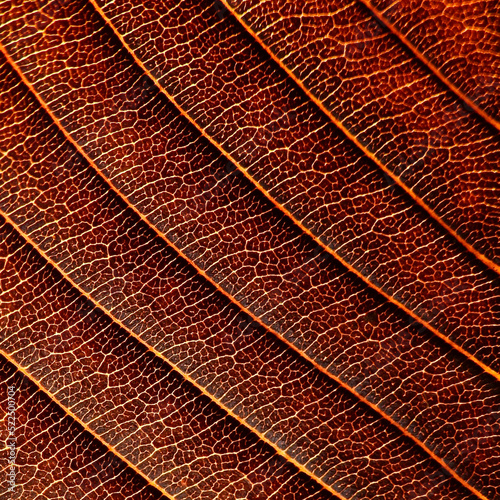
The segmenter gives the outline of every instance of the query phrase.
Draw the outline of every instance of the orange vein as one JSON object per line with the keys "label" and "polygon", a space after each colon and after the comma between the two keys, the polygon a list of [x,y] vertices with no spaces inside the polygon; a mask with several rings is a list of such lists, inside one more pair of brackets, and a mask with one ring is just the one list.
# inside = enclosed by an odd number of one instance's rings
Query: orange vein
{"label": "orange vein", "polygon": [[43,251],[31,237],[27,234],[0,208],[0,214],[23,238],[28,243],[55,269],[77,290],[91,302],[98,309],[120,327],[156,356],[169,365],[171,369],[198,389],[199,391],[232,417],[240,424],[248,429],[259,437],[263,441],[274,449],[276,453],[292,463],[302,472],[317,482],[325,489],[344,500],[349,500],[342,496],[320,478],[312,474],[305,466],[298,462],[287,454],[261,432],[253,427],[235,413],[200,384],[186,372],[170,361],[166,356],[144,340],[120,320],[110,311],[93,298],[92,294],[87,292],[76,283],[47,253]]}
{"label": "orange vein", "polygon": [[426,65],[431,72],[460,99],[478,115],[498,131],[500,131],[500,123],[479,106],[445,76],[440,69],[436,66],[392,23],[368,0],[359,0],[366,8],[370,10],[375,17],[390,31],[425,65]]}
{"label": "orange vein", "polygon": [[220,0],[224,5],[238,21],[242,26],[262,47],[270,56],[287,74],[301,89],[307,96],[333,123],[338,128],[346,135],[348,139],[352,142],[386,174],[398,185],[421,207],[472,254],[490,268],[500,275],[500,265],[494,262],[476,249],[461,236],[449,225],[419,196],[396,175],[389,169],[347,128],[328,109],[281,60],[274,53],[260,37],[228,3],[227,0]]}
{"label": "orange vein", "polygon": [[70,409],[62,403],[44,387],[40,383],[36,378],[32,376],[30,372],[21,365],[12,357],[2,349],[0,349],[0,354],[13,365],[42,392],[49,397],[51,401],[64,410],[64,412],[79,424],[96,439],[100,442],[112,453],[125,463],[139,475],[150,485],[157,489],[165,496],[172,500],[176,499],[164,489],[146,475],[135,465],[124,456],[112,445],[106,441],[98,434],[94,431]]}
{"label": "orange vein", "polygon": [[[408,437],[444,468],[460,483],[483,500],[489,500],[465,481],[426,445],[376,405],[363,396],[337,376],[330,372],[307,354],[269,326],[260,318],[238,301],[216,282],[178,247],[168,239],[166,235],[147,219],[111,182],[94,162],[64,128],[57,117],[53,113],[16,64],[5,51],[1,43],[0,48],[41,105],[58,126],[67,139],[79,152],[117,195],[121,199],[138,215],[140,219],[192,266],[220,292],[266,330],[273,334],[317,369],[367,405],[384,419],[388,421],[404,435]],[[263,434],[243,420],[190,376],[168,360],[165,356],[147,343],[115,317],[112,313],[95,301],[92,296],[82,289],[26,234],[19,227],[1,208],[0,212],[32,246],[78,290],[108,316],[142,344],[167,363],[175,370],[224,410],[270,445],[282,456],[293,463],[300,470],[317,481],[326,489],[334,494],[344,498],[326,483],[316,476],[312,475],[306,468],[279,448]],[[500,381],[500,376],[487,367],[486,371],[490,370]],[[473,359],[468,353],[464,353],[469,359]],[[155,81],[156,85],[161,89],[159,83]]]}
{"label": "orange vein", "polygon": [[[180,369],[154,347],[147,343],[138,335],[97,301],[74,281],[62,268],[39,247],[33,239],[19,227],[11,217],[0,208],[0,213],[32,247],[64,277],[68,282],[107,316],[153,353],[165,362],[175,371],[187,380],[217,405],[274,449],[280,455],[295,465],[299,470],[313,479],[330,492],[344,500],[348,500],[318,477],[314,475],[304,466],[291,457],[278,447],[262,433],[253,427],[227,407],[222,402],[209,392],[186,372]],[[118,197],[124,201],[137,215],[183,258],[197,269],[199,273],[203,276],[227,297],[232,298],[225,292],[200,268],[184,254],[140,212],[129,201],[104,175],[93,161],[78,144],[67,132],[58,119],[51,111],[45,102],[30,83],[17,65],[6,51],[4,47],[0,42],[0,50],[44,109],[54,121],[68,140],[104,180]],[[261,324],[263,322],[250,313],[252,317]],[[231,299],[232,303],[239,304],[236,300]]]}
{"label": "orange vein", "polygon": [[[279,455],[291,462],[302,472],[306,474],[330,492],[344,500],[348,500],[320,478],[312,474],[305,466],[298,462],[277,446],[262,433],[250,425],[209,392],[193,378],[174,364],[159,351],[144,340],[108,310],[93,298],[91,294],[86,292],[41,249],[1,208],[0,214],[34,249],[76,289],[99,310],[134,338],[149,351],[166,363],[175,371],[197,388],[203,394],[216,404],[242,425],[247,428],[275,450]],[[303,354],[315,367],[335,381],[350,393],[367,405],[392,424],[403,434],[412,440],[462,485],[482,500],[490,500],[463,479],[438,456],[423,443],[391,417],[382,412],[377,405],[373,404],[366,398],[358,393],[336,376],[332,374],[309,358],[306,354]],[[48,395],[112,451],[120,456],[113,447],[91,431],[81,420],[45,390]],[[123,457],[126,462],[145,478],[148,479],[139,469]],[[298,349],[285,339],[283,339],[291,348],[300,353]],[[39,383],[24,370],[23,372],[40,387]],[[0,353],[8,357],[1,348]]]}
{"label": "orange vein", "polygon": [[[176,101],[173,97],[149,71],[121,35],[114,27],[110,20],[94,0],[89,0],[131,55],[136,63],[155,84],[158,88],[190,123],[213,145],[242,172],[242,173],[273,205],[281,211],[317,243],[350,271],[361,279],[369,286],[374,289],[418,322],[424,326],[485,371],[500,381],[500,374],[478,359],[438,330],[402,303],[398,301],[363,275],[360,271],[345,260],[333,249],[314,234],[283,205],[276,201],[265,188],[258,183],[239,162],[206,132]],[[237,303],[228,293],[223,291],[201,268],[199,272],[208,279],[223,293]],[[182,255],[181,251],[163,235],[162,237]],[[134,209],[143,220],[147,220],[135,207]],[[122,198],[127,199],[117,189],[113,187],[114,191],[118,193]],[[189,261],[198,269],[197,265],[193,261]],[[156,234],[162,234],[155,228]],[[99,170],[97,166],[93,167]],[[187,256],[183,257],[189,260]]]}

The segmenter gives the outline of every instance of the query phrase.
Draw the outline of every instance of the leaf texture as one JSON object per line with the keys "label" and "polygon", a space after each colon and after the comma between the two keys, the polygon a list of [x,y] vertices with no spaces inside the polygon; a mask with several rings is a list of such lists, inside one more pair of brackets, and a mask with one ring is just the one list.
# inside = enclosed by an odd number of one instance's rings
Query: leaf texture
{"label": "leaf texture", "polygon": [[450,3],[439,1],[430,2],[424,5],[410,1],[391,3],[379,0],[371,2],[364,2],[385,24],[393,26],[406,40],[407,45],[411,46],[450,83],[466,95],[479,109],[488,121],[495,121],[494,126],[499,127],[499,74],[498,48],[500,44],[500,22],[498,6],[494,1],[480,2],[455,1]]}
{"label": "leaf texture", "polygon": [[[331,126],[325,141],[321,140],[326,123],[319,124],[316,132],[313,127],[314,122],[294,112],[296,126],[306,125],[303,142],[304,154],[310,160],[304,171],[300,171],[300,154],[290,166],[266,139],[269,156],[262,159],[263,148],[252,148],[250,154],[254,159],[252,174],[277,186],[268,192],[278,199],[291,197],[290,207],[293,213],[296,206],[304,213],[309,213],[305,222],[314,225],[312,233],[322,235],[319,241],[337,241],[334,250],[345,261],[354,265],[359,274],[444,336],[448,337],[487,365],[495,363],[497,356],[491,356],[491,332],[496,320],[498,292],[491,274],[478,263],[471,262],[455,242],[430,222],[401,195],[393,192],[375,166],[366,161],[366,172],[357,166],[356,176],[362,174],[361,182],[354,182],[349,174],[354,165],[345,164],[349,151],[356,153],[343,138],[337,136],[331,144],[334,131]],[[45,66],[39,58],[41,47],[33,46],[33,60],[24,55],[21,71],[26,64],[33,72],[31,77],[43,98],[54,110],[65,109],[64,126],[71,130],[76,141],[88,144],[89,151],[95,138],[99,144],[94,145],[116,156],[123,170],[132,145],[141,152],[145,147],[135,147],[136,132],[127,135],[129,148],[121,156],[115,149],[121,145],[114,140],[106,148],[102,143],[103,137],[97,130],[112,128],[111,111],[126,110],[114,102],[115,76],[125,74],[114,58],[119,47],[113,44],[110,31],[106,33],[107,44],[101,47],[104,53],[98,52],[94,45],[101,43],[94,29],[79,45],[74,45],[89,27],[95,28],[99,17],[88,8],[82,11],[77,8],[73,20],[61,19],[62,28],[73,43],[72,53],[95,53],[101,71],[107,71],[114,85],[106,84],[106,78],[96,78],[97,67],[85,66],[77,71],[70,71],[74,64],[68,65],[68,74],[56,60],[67,57],[67,48],[52,36],[54,53],[60,48],[64,52],[48,64],[47,73],[39,74]],[[325,142],[329,149],[318,152],[327,160],[337,160],[340,164],[335,171],[315,163],[315,151],[308,153],[313,143],[321,145]],[[191,85],[198,102],[217,114],[219,122],[225,118],[214,102],[200,101],[204,88],[198,80],[198,87]],[[227,119],[219,124],[221,129],[227,125],[228,137],[239,127],[233,140],[240,145],[239,136],[246,130],[245,124]],[[268,86],[259,100],[273,102],[275,87],[286,93],[292,90],[284,83]],[[143,91],[143,85],[131,88],[129,79],[120,92]],[[461,303],[477,310],[462,314],[455,310]],[[105,91],[110,108],[104,107],[98,96]],[[255,115],[242,110],[241,117],[247,121]],[[261,130],[267,124],[259,121],[253,125],[254,130]],[[67,82],[81,82],[73,93]],[[114,177],[114,172],[101,165],[107,177]],[[244,61],[253,62],[252,54],[245,53]],[[246,87],[239,79],[233,90]],[[30,32],[29,22],[19,25]],[[320,177],[324,182],[318,186],[314,179]],[[225,56],[237,52],[232,46]],[[272,75],[261,75],[268,83]],[[475,318],[481,313],[481,325]],[[224,68],[224,75],[234,76]],[[244,152],[245,146],[237,146],[238,150]],[[225,32],[216,26],[217,34]],[[226,102],[218,96],[216,102]],[[95,79],[95,86],[90,85],[91,79]],[[231,108],[234,116],[238,111]],[[127,107],[131,105],[127,96]]]}
{"label": "leaf texture", "polygon": [[[496,498],[500,493],[500,414],[498,318],[498,132],[484,116],[467,107],[448,79],[409,50],[409,42],[392,25],[377,23],[365,4],[250,2],[86,2],[0,2],[0,113],[2,118],[0,210],[5,221],[1,231],[0,336],[5,388],[14,376],[32,436],[20,445],[17,497],[83,498],[82,484],[92,483],[92,494],[115,498]],[[71,474],[62,453],[56,457],[62,471],[48,494],[50,476],[29,474],[37,455],[29,446],[34,438],[48,451],[59,443],[80,466]]]}
{"label": "leaf texture", "polygon": [[[121,330],[64,282],[50,267],[9,228],[3,230],[8,247],[2,253],[13,256],[6,263],[6,276],[17,277],[18,283],[12,282],[4,301],[16,304],[21,310],[10,318],[5,328],[18,333],[7,338],[2,348],[30,369],[32,376],[40,381],[41,385],[88,426],[90,430],[143,473],[160,490],[166,486],[171,494],[183,492],[184,498],[199,498],[204,490],[212,489],[215,493],[236,496],[250,484],[249,493],[290,498],[325,498],[307,478],[298,477],[297,472],[240,425],[211,403],[151,351]],[[46,314],[23,326],[27,309],[35,304]],[[48,359],[43,355],[54,345],[58,346],[55,355]],[[19,277],[30,286],[27,293]]]}
{"label": "leaf texture", "polygon": [[[66,414],[54,401],[26,376],[2,356],[0,363],[2,371],[1,394],[6,399],[9,386],[16,387],[17,423],[16,430],[24,445],[19,449],[16,459],[19,469],[16,479],[22,490],[22,499],[38,499],[88,498],[94,500],[104,498],[153,500],[165,498],[112,453]],[[1,409],[2,434],[2,442],[7,442],[5,407]]]}
{"label": "leaf texture", "polygon": [[497,130],[465,110],[452,91],[445,86],[388,30],[359,2],[313,2],[290,9],[288,3],[272,0],[260,3],[242,0],[236,4],[236,10],[282,63],[324,106],[327,114],[334,120],[338,120],[374,160],[438,219],[444,222],[461,240],[469,243],[498,266],[498,213],[489,208],[494,204],[498,170],[497,159],[493,153],[498,150]]}

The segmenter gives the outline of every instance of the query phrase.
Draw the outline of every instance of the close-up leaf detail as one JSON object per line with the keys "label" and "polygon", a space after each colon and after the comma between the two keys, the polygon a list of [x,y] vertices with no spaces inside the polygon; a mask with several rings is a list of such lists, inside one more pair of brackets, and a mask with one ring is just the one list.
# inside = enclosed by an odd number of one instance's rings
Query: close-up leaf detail
{"label": "close-up leaf detail", "polygon": [[[299,0],[52,0],[0,0],[0,329],[2,472],[0,497],[8,499],[422,499],[500,499],[500,125],[498,112],[500,73],[500,16],[493,2],[451,2]],[[15,432],[15,461],[7,443]],[[12,415],[12,387],[15,391],[15,430]]]}

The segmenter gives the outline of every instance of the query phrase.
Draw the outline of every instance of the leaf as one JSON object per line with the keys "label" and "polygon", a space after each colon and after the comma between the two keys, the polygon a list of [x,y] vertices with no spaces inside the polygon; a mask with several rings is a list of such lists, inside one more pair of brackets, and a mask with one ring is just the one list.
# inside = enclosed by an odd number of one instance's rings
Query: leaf
{"label": "leaf", "polygon": [[[160,494],[140,476],[129,468],[101,443],[68,416],[63,409],[44,393],[38,389],[36,384],[3,358],[1,364],[2,374],[1,393],[5,401],[9,387],[15,387],[14,396],[16,403],[16,433],[23,438],[23,445],[17,449],[16,464],[20,468],[15,480],[21,480],[25,498],[30,498],[35,494],[42,494],[41,498],[80,498],[99,499],[109,497],[120,499],[133,498],[149,500],[162,498]],[[5,407],[2,407],[2,442],[7,442],[8,437],[4,435],[7,428]]]}
{"label": "leaf", "polygon": [[498,78],[499,13],[495,2],[454,2],[450,4],[443,2],[435,2],[423,9],[419,4],[411,2],[399,2],[391,5],[387,2],[377,1],[370,3],[364,2],[379,18],[402,38],[411,49],[430,66],[432,70],[463,94],[462,99],[471,100],[470,105],[488,121],[498,128],[499,91]]}
{"label": "leaf", "polygon": [[[374,130],[370,106],[340,121],[313,91],[247,23],[236,5],[192,2],[140,4],[26,1],[0,7],[2,136],[0,209],[2,213],[1,348],[7,373],[14,373],[27,395],[51,407],[60,432],[45,438],[47,450],[64,430],[94,442],[108,482],[80,461],[77,476],[104,490],[123,486],[129,496],[154,495],[175,498],[495,498],[499,488],[498,281],[494,259],[498,230],[495,193],[498,135],[448,90],[437,92],[431,107],[423,89],[414,96],[427,120],[421,132],[433,136],[440,106],[447,98],[469,135],[452,134],[445,120],[442,129],[456,146],[448,161],[466,180],[467,199],[457,204],[438,180],[432,195],[436,202],[464,207],[458,219],[474,238],[463,237],[391,170],[414,161],[412,146],[391,154],[401,138],[397,127],[411,127],[410,115],[390,116]],[[34,498],[46,490],[47,478],[35,478],[27,466],[18,465],[16,498]],[[70,473],[63,474],[48,498],[81,498]],[[437,89],[436,73],[409,57],[407,78],[415,78],[414,67]],[[335,99],[344,99],[327,76],[343,74],[332,70],[320,84]],[[377,23],[377,30],[405,55],[406,46]],[[18,445],[25,464],[37,461],[26,440]],[[333,16],[316,16],[312,30],[337,23]],[[364,33],[362,21],[342,26],[341,34]],[[365,133],[381,144],[376,156],[359,137]],[[32,429],[44,428],[44,416],[31,413]],[[407,97],[398,84],[387,94],[397,101]],[[289,53],[301,55],[302,45],[290,42]],[[254,17],[265,26],[271,9]],[[375,68],[369,58],[361,69],[369,75]],[[83,449],[72,447],[67,456],[80,457]],[[361,128],[353,133],[345,123],[351,119]],[[285,36],[296,36],[289,24]]]}
{"label": "leaf", "polygon": [[[306,92],[319,101],[321,109],[382,169],[476,256],[498,271],[498,213],[490,209],[491,204],[496,205],[494,192],[498,187],[498,135],[500,124],[474,104],[437,71],[430,71],[428,60],[397,31],[379,23],[387,20],[366,0],[347,4],[317,0],[305,4],[297,3],[292,7],[280,0],[269,0],[258,3],[250,0],[235,0],[235,13]],[[474,78],[476,63],[471,61],[463,70],[467,78]],[[453,54],[467,51],[457,40],[456,46],[448,50]],[[464,31],[470,37],[470,23],[465,22],[455,32]],[[478,57],[479,66],[485,64],[491,51],[486,50],[486,54]],[[442,22],[453,23],[452,5]],[[470,5],[465,8],[465,17],[478,9]],[[468,112],[464,104],[474,106],[475,113]],[[402,10],[409,7],[406,2],[398,2]],[[486,38],[495,38],[484,29]],[[427,14],[433,16],[439,5]]]}

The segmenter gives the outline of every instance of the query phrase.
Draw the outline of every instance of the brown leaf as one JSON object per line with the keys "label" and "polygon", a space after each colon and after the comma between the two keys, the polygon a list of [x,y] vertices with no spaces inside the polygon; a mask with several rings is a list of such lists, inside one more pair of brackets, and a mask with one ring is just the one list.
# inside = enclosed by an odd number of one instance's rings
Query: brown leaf
{"label": "brown leaf", "polygon": [[448,85],[463,93],[462,99],[471,100],[471,105],[483,118],[499,128],[500,84],[499,60],[500,34],[500,14],[497,3],[491,0],[484,2],[468,2],[457,0],[451,2],[435,1],[424,4],[408,0],[394,3],[383,0],[362,0],[369,9],[398,35],[410,49],[430,67]]}
{"label": "brown leaf", "polygon": [[[319,106],[377,165],[410,194],[414,200],[480,259],[499,272],[500,248],[497,228],[500,214],[495,193],[498,188],[498,156],[500,124],[476,106],[473,113],[466,106],[474,104],[446,79],[430,69],[428,62],[399,32],[393,33],[379,21],[386,21],[366,0],[350,2],[315,0],[305,4],[298,2],[292,6],[283,0],[233,0],[236,15],[306,92],[319,101]],[[464,86],[469,78],[481,78],[475,71],[477,65],[475,61],[465,64]],[[480,68],[488,62],[493,44],[487,41],[478,60]],[[466,14],[472,15],[478,6],[468,5]],[[470,33],[463,25],[451,31]],[[461,47],[448,50],[453,54],[468,49]],[[395,3],[402,9],[408,8],[406,1]],[[484,26],[485,38],[495,38]],[[444,32],[450,33],[451,18]],[[451,5],[447,14],[453,18]],[[445,49],[441,55],[450,58]],[[433,15],[435,8],[426,13]]]}
{"label": "brown leaf", "polygon": [[[184,1],[161,4],[21,1],[9,7],[0,3],[2,153],[0,207],[3,216],[0,288],[0,345],[7,373],[15,373],[29,400],[39,393],[42,407],[52,408],[58,432],[45,435],[44,413],[30,414],[32,432],[48,450],[67,433],[95,442],[109,481],[82,464],[77,473],[110,497],[114,482],[134,497],[226,498],[495,498],[500,484],[498,337],[498,280],[494,260],[482,247],[495,251],[498,232],[494,194],[499,136],[449,90],[435,90],[443,83],[382,24],[373,28],[407,63],[396,66],[407,82],[388,71],[383,90],[371,81],[352,102],[345,93],[351,77],[333,66],[324,29],[349,41],[354,32],[365,38],[367,21],[346,12],[368,12],[360,3],[341,9],[344,24],[333,14],[294,17],[301,5],[246,10],[250,5]],[[421,183],[425,169],[435,169],[436,150],[414,171],[413,124],[427,137],[442,133],[450,155],[441,168],[459,179],[468,201],[455,201],[437,173],[425,185],[438,204],[460,207],[454,213],[472,239],[465,238],[421,197],[400,170],[409,167]],[[51,480],[30,475],[31,439],[20,440],[16,498],[36,498]],[[358,41],[349,57],[367,56],[352,71],[369,80],[387,55],[383,45]],[[81,498],[71,474],[62,472],[50,497]],[[385,120],[376,121],[369,105],[371,91],[378,109],[390,109]],[[337,101],[350,110],[340,121],[330,112]],[[67,453],[81,463],[82,449],[73,446]],[[288,52],[298,68],[292,68],[279,50]],[[452,133],[459,122],[468,136]]]}

